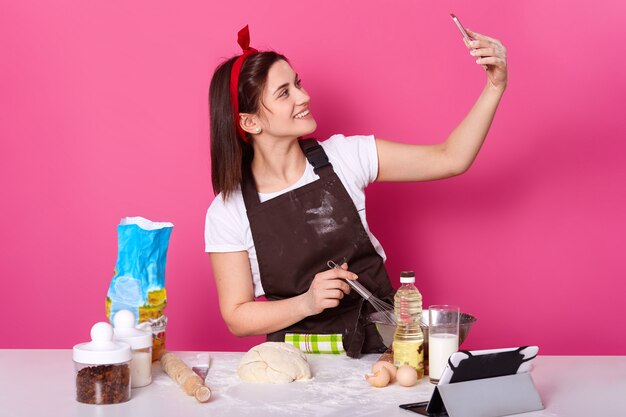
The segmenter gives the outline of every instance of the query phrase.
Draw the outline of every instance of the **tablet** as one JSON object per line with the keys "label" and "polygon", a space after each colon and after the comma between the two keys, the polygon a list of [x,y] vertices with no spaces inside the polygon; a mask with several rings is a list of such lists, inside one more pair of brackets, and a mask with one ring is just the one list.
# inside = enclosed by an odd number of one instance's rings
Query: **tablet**
{"label": "tablet", "polygon": [[469,351],[460,351],[456,352],[451,355],[439,381],[438,385],[495,377],[527,372],[531,369],[532,360],[537,356],[538,350],[538,346],[523,346],[525,347]]}
{"label": "tablet", "polygon": [[[538,346],[525,346],[523,347],[470,351],[459,351],[451,355],[440,379],[438,385],[450,384],[460,382],[530,372],[532,361],[538,353]],[[445,411],[436,413],[428,411],[429,401],[416,403],[399,405],[402,408],[423,415],[433,417],[447,417],[448,415]]]}

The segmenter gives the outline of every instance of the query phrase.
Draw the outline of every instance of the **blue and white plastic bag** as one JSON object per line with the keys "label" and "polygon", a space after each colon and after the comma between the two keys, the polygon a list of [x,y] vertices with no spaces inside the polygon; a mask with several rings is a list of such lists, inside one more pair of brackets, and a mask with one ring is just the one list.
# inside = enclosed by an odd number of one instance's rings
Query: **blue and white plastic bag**
{"label": "blue and white plastic bag", "polygon": [[141,217],[127,217],[121,219],[118,229],[118,255],[114,273],[106,298],[106,314],[112,324],[115,313],[121,310],[126,309],[134,313],[137,320],[136,324],[147,323],[141,327],[150,327],[153,337],[153,360],[158,359],[165,348],[165,332],[167,321],[164,311],[167,301],[165,283],[165,270],[168,246],[173,224],[168,222],[153,222]]}

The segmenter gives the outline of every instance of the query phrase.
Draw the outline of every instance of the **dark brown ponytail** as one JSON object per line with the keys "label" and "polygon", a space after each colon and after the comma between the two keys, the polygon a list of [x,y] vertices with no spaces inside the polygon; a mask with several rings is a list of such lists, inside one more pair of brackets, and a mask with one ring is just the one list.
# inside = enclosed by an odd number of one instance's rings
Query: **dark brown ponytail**
{"label": "dark brown ponytail", "polygon": [[[215,194],[222,192],[225,201],[239,185],[242,177],[242,164],[244,160],[248,162],[252,159],[253,153],[252,145],[240,138],[234,124],[234,118],[230,96],[230,74],[233,64],[237,57],[236,56],[220,64],[216,69],[211,80],[209,92],[211,156],[213,189]],[[285,56],[272,51],[265,51],[249,56],[243,64],[239,77],[239,113],[258,114],[262,96],[270,67],[277,61],[282,60],[289,62]],[[251,136],[247,133],[249,141]]]}

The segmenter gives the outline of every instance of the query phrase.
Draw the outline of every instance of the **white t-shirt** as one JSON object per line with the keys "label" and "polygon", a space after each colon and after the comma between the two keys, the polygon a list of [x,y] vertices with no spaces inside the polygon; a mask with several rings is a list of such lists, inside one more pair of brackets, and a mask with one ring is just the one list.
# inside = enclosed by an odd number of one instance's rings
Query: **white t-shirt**
{"label": "white t-shirt", "polygon": [[[374,247],[379,255],[386,261],[386,254],[379,242],[372,234],[366,221],[365,204],[365,187],[376,179],[378,171],[378,158],[374,135],[364,136],[345,136],[341,134],[337,134],[320,143],[326,153],[333,168],[354,202],[366,231]],[[258,261],[242,194],[240,188],[234,191],[225,203],[221,192],[217,195],[207,210],[205,228],[205,252],[225,252],[248,251],[253,281],[255,296],[258,297],[264,294],[260,278]],[[304,174],[298,181],[289,187],[277,192],[269,193],[259,193],[260,202],[264,202],[279,195],[317,180],[319,176],[315,174],[312,166],[307,162]]]}

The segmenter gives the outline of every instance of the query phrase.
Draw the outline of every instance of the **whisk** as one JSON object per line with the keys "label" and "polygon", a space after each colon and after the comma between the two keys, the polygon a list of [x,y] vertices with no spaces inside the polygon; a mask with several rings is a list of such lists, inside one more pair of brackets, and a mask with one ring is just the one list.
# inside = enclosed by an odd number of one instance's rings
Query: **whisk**
{"label": "whisk", "polygon": [[[368,290],[356,280],[344,279],[354,290],[374,307],[377,311],[381,313],[378,318],[385,324],[396,325],[397,321],[394,312],[394,307],[390,304],[376,297]],[[327,263],[328,267],[334,269],[341,269],[341,266],[330,259]],[[347,259],[343,258],[341,264],[345,263]]]}

